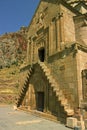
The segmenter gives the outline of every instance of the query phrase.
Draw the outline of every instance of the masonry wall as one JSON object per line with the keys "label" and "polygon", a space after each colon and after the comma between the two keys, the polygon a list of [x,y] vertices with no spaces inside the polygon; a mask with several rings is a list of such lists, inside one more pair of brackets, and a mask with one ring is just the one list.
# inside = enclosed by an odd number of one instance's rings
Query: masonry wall
{"label": "masonry wall", "polygon": [[78,57],[73,55],[75,54],[73,52],[67,56],[64,57],[57,60],[57,56],[55,60],[50,63],[49,64],[50,67],[54,76],[60,87],[63,91],[65,95],[66,98],[68,98],[68,100],[70,103],[72,107],[77,107],[78,105],[78,86],[77,71],[77,63],[76,58]]}
{"label": "masonry wall", "polygon": [[[58,18],[49,24],[49,54],[50,56],[56,53],[57,52],[61,51],[62,50],[63,50],[67,43],[69,44],[76,41],[75,36],[75,26],[73,18],[75,15],[74,13],[67,8],[62,5],[59,6],[59,11],[56,16],[55,14],[54,16],[58,17]],[[59,12],[59,16],[58,14]]]}
{"label": "masonry wall", "polygon": [[81,75],[82,71],[82,70],[87,69],[87,52],[86,52],[79,50],[77,54],[77,66],[78,80],[78,89],[79,97],[79,101],[80,103],[83,99],[83,95],[82,90],[83,89],[82,82],[82,73]]}
{"label": "masonry wall", "polygon": [[29,86],[26,94],[22,103],[22,107],[25,106],[23,107],[29,110],[38,110],[38,102],[41,102],[41,99],[38,99],[38,92],[43,92],[44,94],[44,110],[42,110],[46,113],[50,113],[49,114],[57,116],[58,118],[59,119],[64,122],[65,122],[66,116],[67,115],[65,111],[64,112],[64,108],[65,107],[61,106],[60,101],[58,101],[58,98],[50,85],[48,80],[41,68],[38,64],[35,64],[34,66],[34,70],[33,70],[34,72],[30,78],[29,81]]}
{"label": "masonry wall", "polygon": [[63,27],[64,35],[64,41],[66,42],[70,42],[68,43],[75,41],[75,27],[73,17],[76,15],[74,13],[62,5],[61,6],[61,12],[63,12],[63,18],[64,24],[63,21],[61,27]]}
{"label": "masonry wall", "polygon": [[82,16],[78,16],[74,17],[75,25],[75,29],[76,41],[82,44],[83,44],[87,45],[87,30],[86,17],[85,19],[84,15],[80,15]]}
{"label": "masonry wall", "polygon": [[37,40],[39,36],[37,35],[37,31],[38,31],[43,27],[45,28],[43,29],[49,28],[49,40],[46,45],[47,50],[48,48],[49,56],[50,56],[54,54],[62,49],[63,49],[64,45],[67,43],[69,43],[75,41],[75,29],[74,25],[73,16],[75,16],[75,14],[67,8],[60,4],[56,3],[52,1],[41,1],[41,2],[35,13],[34,17],[33,17],[31,22],[28,28],[28,37],[32,37],[36,36],[37,38],[34,42],[34,44],[37,44]]}
{"label": "masonry wall", "polygon": [[[50,2],[46,2],[42,1],[41,2],[35,13],[34,17],[33,17],[31,22],[29,26],[28,36],[32,36],[33,35],[38,31],[41,26],[42,25],[40,24],[41,22],[44,27],[48,27],[50,24],[52,20],[52,18],[56,16],[57,14],[58,11],[59,13],[59,8],[58,4],[54,4]],[[40,18],[40,14],[43,13],[44,17],[43,15],[43,20],[42,21],[38,21]]]}

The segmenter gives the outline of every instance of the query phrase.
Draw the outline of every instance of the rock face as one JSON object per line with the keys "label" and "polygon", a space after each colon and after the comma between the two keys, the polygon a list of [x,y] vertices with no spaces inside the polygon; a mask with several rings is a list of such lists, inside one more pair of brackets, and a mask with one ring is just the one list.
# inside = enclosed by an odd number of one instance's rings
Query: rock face
{"label": "rock face", "polygon": [[19,77],[19,71],[20,73],[19,68],[20,67],[13,65],[11,66],[9,67],[11,68],[8,68],[0,69],[0,104],[5,104],[3,103],[7,104],[14,103],[16,99],[17,93],[18,95],[19,80],[18,81]]}
{"label": "rock face", "polygon": [[20,69],[21,64],[26,63],[26,54],[27,46],[26,33],[24,29],[25,28],[20,28],[22,29],[17,32],[13,33],[7,33],[1,36],[0,37],[0,104],[6,103],[5,104],[15,103],[17,94],[18,94],[19,81]]}
{"label": "rock face", "polygon": [[23,63],[24,60],[26,56],[26,52],[27,44],[26,37],[22,34],[19,32],[15,32],[17,33],[11,33],[5,34],[1,36],[0,37],[0,68],[9,67],[14,64],[18,65],[19,64]]}

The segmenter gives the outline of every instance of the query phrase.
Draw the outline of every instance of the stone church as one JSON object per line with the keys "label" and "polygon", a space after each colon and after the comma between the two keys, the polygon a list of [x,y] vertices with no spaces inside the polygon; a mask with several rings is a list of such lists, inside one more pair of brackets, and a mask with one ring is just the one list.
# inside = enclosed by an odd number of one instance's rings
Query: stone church
{"label": "stone church", "polygon": [[74,115],[77,108],[81,108],[83,105],[86,110],[87,96],[87,0],[41,0],[37,8],[29,26],[28,25],[27,40],[27,65],[20,70],[20,87],[19,94],[17,102],[17,107],[26,108],[24,109],[35,111],[33,110],[40,111],[47,114],[56,116],[61,122],[66,122],[66,117],[70,117]]}

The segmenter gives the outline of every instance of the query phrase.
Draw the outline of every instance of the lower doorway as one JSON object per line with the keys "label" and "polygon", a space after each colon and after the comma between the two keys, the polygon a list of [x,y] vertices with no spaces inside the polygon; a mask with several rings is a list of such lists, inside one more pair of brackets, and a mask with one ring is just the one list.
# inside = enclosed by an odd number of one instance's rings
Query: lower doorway
{"label": "lower doorway", "polygon": [[38,111],[42,111],[43,113],[44,109],[44,92],[38,92],[37,95],[37,109]]}

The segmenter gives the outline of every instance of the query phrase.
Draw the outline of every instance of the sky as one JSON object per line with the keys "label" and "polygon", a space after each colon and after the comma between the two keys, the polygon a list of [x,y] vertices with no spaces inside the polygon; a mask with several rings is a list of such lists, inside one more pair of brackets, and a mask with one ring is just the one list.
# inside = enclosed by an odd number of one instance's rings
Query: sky
{"label": "sky", "polygon": [[37,7],[40,0],[0,0],[0,35],[5,34],[3,33],[15,32],[21,29],[19,28],[23,26],[28,26],[32,18]]}

